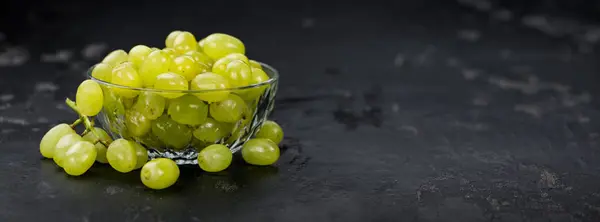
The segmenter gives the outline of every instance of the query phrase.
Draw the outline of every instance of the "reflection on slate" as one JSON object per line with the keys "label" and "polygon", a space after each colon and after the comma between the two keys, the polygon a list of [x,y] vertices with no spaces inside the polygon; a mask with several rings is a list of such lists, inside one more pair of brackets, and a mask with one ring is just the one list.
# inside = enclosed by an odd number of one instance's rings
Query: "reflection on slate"
{"label": "reflection on slate", "polygon": [[[41,219],[61,221],[531,221],[600,221],[600,133],[598,49],[600,38],[597,1],[435,0],[411,1],[376,1],[365,4],[336,1],[275,1],[253,2],[197,1],[150,2],[145,4],[107,2],[77,3],[73,1],[42,2],[13,0],[0,7],[0,139],[0,158],[0,221],[37,221]],[[228,171],[212,174],[204,173],[194,167],[183,167],[180,180],[170,189],[163,191],[148,190],[140,183],[138,172],[121,174],[104,165],[96,165],[83,177],[68,177],[50,161],[41,159],[38,150],[39,138],[54,124],[73,121],[74,115],[63,103],[65,97],[73,97],[78,83],[85,78],[84,71],[111,50],[145,44],[162,48],[166,34],[175,29],[188,30],[200,36],[223,31],[244,39],[249,55],[280,69],[281,79],[273,119],[280,123],[285,131],[281,159],[272,167],[247,166],[238,156]]]}

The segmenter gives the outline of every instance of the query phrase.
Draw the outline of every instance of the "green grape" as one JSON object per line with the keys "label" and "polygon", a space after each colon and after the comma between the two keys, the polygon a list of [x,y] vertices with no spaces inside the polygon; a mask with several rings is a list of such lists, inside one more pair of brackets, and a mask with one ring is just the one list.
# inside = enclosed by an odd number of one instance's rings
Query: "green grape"
{"label": "green grape", "polygon": [[270,78],[262,69],[258,68],[252,68],[252,75],[251,84],[257,84],[268,81]]}
{"label": "green grape", "polygon": [[193,137],[192,138],[191,144],[194,149],[199,152],[200,151],[206,147],[213,144],[215,143],[211,143],[199,140],[197,138]]}
{"label": "green grape", "polygon": [[148,118],[148,119],[153,120],[161,116],[164,111],[165,107],[165,99],[161,96],[154,92],[150,92],[146,91],[141,93],[133,106],[133,110],[135,110],[139,112]]}
{"label": "green grape", "polygon": [[276,122],[268,120],[270,121],[265,121],[259,130],[256,135],[256,138],[262,138],[269,139],[275,143],[276,144],[278,144],[282,141],[284,134],[282,129]]}
{"label": "green grape", "polygon": [[83,136],[83,140],[90,142],[95,143],[95,147],[97,151],[96,161],[102,163],[108,163],[106,156],[107,147],[101,143],[100,142],[96,143],[95,142],[99,140],[105,142],[109,144],[112,142],[112,138],[108,135],[108,133],[101,128],[95,127],[93,129],[94,133],[90,132],[89,132]]}
{"label": "green grape", "polygon": [[155,149],[161,149],[166,146],[165,145],[157,136],[152,133],[149,133],[145,135],[146,136],[136,138],[138,141],[143,144],[147,147]]}
{"label": "green grape", "polygon": [[233,61],[238,60],[240,60],[248,64],[249,64],[249,60],[248,59],[245,55],[238,53],[233,53],[221,58],[214,63],[212,67],[212,72],[218,74],[225,75],[227,74],[226,70],[228,65]]}
{"label": "green grape", "polygon": [[137,137],[142,136],[146,134],[150,131],[151,127],[151,120],[146,117],[139,112],[134,110],[128,110],[125,116],[125,125],[130,135],[133,136]]}
{"label": "green grape", "polygon": [[169,34],[166,38],[165,42],[165,46],[169,48],[173,48],[173,43],[175,39],[181,32],[182,31],[176,30],[169,33]]}
{"label": "green grape", "polygon": [[238,39],[232,36],[225,34],[219,33],[215,33],[208,36],[204,39],[203,47],[203,51],[212,58],[216,60],[225,56],[232,53],[238,53],[245,54],[245,47],[243,43]]}
{"label": "green grape", "polygon": [[114,67],[128,60],[128,54],[124,50],[118,49],[120,50],[115,50],[108,54],[101,62],[112,66],[113,67]]}
{"label": "green grape", "polygon": [[262,65],[258,62],[254,60],[249,60],[249,63],[252,68],[255,68],[263,70],[262,69]]}
{"label": "green grape", "polygon": [[181,32],[181,33],[177,35],[173,41],[173,47],[179,54],[183,54],[189,51],[196,51],[197,49],[197,42],[194,36],[194,35],[189,32]]}
{"label": "green grape", "polygon": [[250,139],[243,145],[241,150],[243,159],[248,163],[254,165],[259,165],[261,166],[270,165],[274,163],[279,159],[280,153],[279,147],[272,140],[259,138],[257,139]]}
{"label": "green grape", "polygon": [[152,49],[147,46],[143,45],[135,45],[129,52],[129,56],[128,61],[133,63],[135,66],[139,68],[142,64],[145,59],[152,51]]}
{"label": "green grape", "polygon": [[[172,90],[183,91],[188,90],[188,83],[185,77],[174,73],[164,73],[157,76],[154,85],[154,89],[165,90]],[[161,92],[160,95],[166,98],[173,99],[184,95],[184,93],[178,92]]]}
{"label": "green grape", "polygon": [[194,137],[199,140],[208,143],[215,143],[231,133],[231,129],[233,128],[233,124],[229,123],[225,123],[219,122],[211,118],[207,118],[204,122],[199,125],[193,132]]}
{"label": "green grape", "polygon": [[134,170],[137,164],[137,154],[136,149],[133,144],[134,143],[125,139],[117,139],[110,144],[107,150],[106,156],[109,163],[114,169],[122,173],[126,173]]}
{"label": "green grape", "polygon": [[151,47],[151,52],[155,51],[159,51],[160,49],[156,47]]}
{"label": "green grape", "polygon": [[145,164],[142,168],[140,174],[140,178],[143,184],[149,188],[157,190],[167,188],[173,185],[177,180],[179,176],[180,171],[176,163],[172,160],[165,158],[158,158],[150,161]]}
{"label": "green grape", "polygon": [[[181,75],[185,77],[187,81],[191,81],[200,71],[198,65],[192,57],[187,55],[183,55],[175,58],[171,64],[170,69],[169,67],[170,72],[172,72]],[[194,51],[189,51],[192,52],[196,52]]]}
{"label": "green grape", "polygon": [[230,84],[234,87],[238,87],[247,86],[251,83],[252,76],[252,72],[250,66],[246,63],[240,60],[234,60],[227,65],[227,68],[224,75],[228,80]]}
{"label": "green grape", "polygon": [[153,87],[157,76],[160,74],[167,72],[169,68],[171,63],[171,59],[169,55],[165,52],[161,50],[153,51],[146,57],[139,70],[139,73],[143,81],[143,85],[146,87]]}
{"label": "green grape", "polygon": [[97,151],[95,147],[91,142],[85,141],[79,141],[74,144],[68,148],[62,161],[62,167],[66,173],[72,176],[78,176],[84,174],[94,163],[97,157]]}
{"label": "green grape", "polygon": [[[135,68],[131,65],[126,63],[113,68],[111,80],[113,82],[111,83],[122,86],[135,88],[139,88],[143,86],[143,82]],[[115,87],[111,90],[118,95],[127,98],[132,98],[136,96],[140,91],[125,88]]]}
{"label": "green grape", "polygon": [[199,70],[198,74],[201,74],[206,73],[211,71],[211,67],[209,65],[201,63],[197,63]]}
{"label": "green grape", "polygon": [[112,66],[104,63],[99,63],[95,65],[92,71],[92,77],[97,78],[95,79],[101,80],[105,82],[111,82],[112,68],[113,70]]}
{"label": "green grape", "polygon": [[172,48],[164,48],[162,51],[166,53],[171,59],[171,60],[175,59],[178,55],[179,53]]}
{"label": "green grape", "polygon": [[249,109],[244,109],[244,112],[242,113],[242,117],[232,128],[231,136],[227,139],[226,143],[232,143],[243,136],[248,132],[249,126],[252,120],[252,114]]}
{"label": "green grape", "polygon": [[228,80],[224,77],[220,75],[213,73],[205,73],[197,75],[191,82],[190,86],[192,90],[209,90],[205,92],[194,93],[195,96],[204,101],[209,102],[217,102],[226,99],[230,92],[223,89],[226,89],[230,87]]}
{"label": "green grape", "polygon": [[195,51],[189,51],[184,54],[192,57],[196,63],[199,63],[210,68],[214,62],[209,56],[201,52]]}
{"label": "green grape", "polygon": [[225,170],[231,164],[232,160],[232,153],[229,148],[223,145],[219,144],[215,144],[207,147],[201,150],[198,154],[198,163],[201,169],[207,172],[219,172]]}
{"label": "green grape", "polygon": [[103,107],[103,92],[99,84],[93,80],[84,80],[79,86],[77,90],[76,97],[76,105],[79,112],[84,115],[89,116],[95,116],[100,112]]}
{"label": "green grape", "polygon": [[177,123],[166,115],[163,115],[154,121],[152,125],[152,133],[158,137],[167,147],[175,149],[182,149],[186,147],[190,142],[192,137],[192,133],[189,127],[185,125]]}
{"label": "green grape", "polygon": [[198,41],[198,47],[197,51],[202,52],[203,50],[204,45],[205,43],[205,39],[200,39],[202,40]]}
{"label": "green grape", "polygon": [[63,136],[60,139],[57,143],[55,148],[53,160],[58,166],[63,167],[63,161],[67,151],[69,147],[76,143],[76,142],[83,141],[83,138],[79,135],[75,133],[71,133]]}
{"label": "green grape", "polygon": [[63,123],[55,126],[50,129],[42,138],[40,142],[40,152],[44,157],[49,158],[53,158],[55,154],[55,147],[58,142],[63,136],[77,133],[67,124]]}
{"label": "green grape", "polygon": [[135,169],[138,169],[143,167],[148,161],[148,152],[143,146],[138,143],[131,141],[131,143],[135,149],[137,158]]}
{"label": "green grape", "polygon": [[116,116],[125,114],[125,108],[122,102],[122,98],[120,98],[113,92],[112,88],[105,88],[107,89],[103,90],[104,96],[103,94],[104,101],[103,103],[105,112],[109,115]]}
{"label": "green grape", "polygon": [[127,109],[128,109],[132,108],[135,103],[136,99],[135,97],[133,98],[127,98],[124,97],[120,98],[120,99],[123,104],[123,106]]}
{"label": "green grape", "polygon": [[238,96],[233,94],[229,94],[226,100],[214,103],[209,104],[209,111],[211,116],[216,120],[221,122],[234,123],[238,121],[242,118],[243,113],[247,111],[247,107],[244,101]]}
{"label": "green grape", "polygon": [[[239,94],[240,96],[241,97],[248,101],[251,101],[256,99],[261,96],[268,86],[264,85],[260,86],[255,86],[251,88],[241,90]],[[252,68],[252,77],[250,81],[250,85],[254,85],[262,83],[267,81],[271,78],[261,69],[256,68]]]}
{"label": "green grape", "polygon": [[191,125],[193,126],[198,125],[206,120],[208,113],[208,105],[194,96],[190,95],[184,95],[184,96],[174,99],[169,103],[168,113],[171,118],[175,121],[181,124]]}

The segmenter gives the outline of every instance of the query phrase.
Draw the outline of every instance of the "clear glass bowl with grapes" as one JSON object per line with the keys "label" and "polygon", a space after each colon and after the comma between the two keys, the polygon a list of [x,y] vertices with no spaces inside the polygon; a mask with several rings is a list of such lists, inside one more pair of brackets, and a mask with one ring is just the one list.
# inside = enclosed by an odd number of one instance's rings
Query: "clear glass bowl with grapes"
{"label": "clear glass bowl with grapes", "polygon": [[[133,64],[123,63],[112,69],[112,81],[103,80],[102,75],[97,74],[103,67],[93,66],[88,73],[89,78],[98,83],[103,91],[103,106],[101,111],[96,117],[101,126],[114,138],[123,138],[137,142],[147,148],[149,157],[154,158],[162,157],[172,159],[178,164],[197,164],[198,151],[212,144],[224,144],[234,153],[240,150],[243,144],[256,134],[259,128],[265,121],[273,108],[278,82],[278,72],[271,66],[253,61],[246,62],[242,60],[231,61],[222,69],[227,69],[230,76],[229,81],[237,78],[243,80],[245,74],[244,63],[250,67],[253,76],[262,75],[262,79],[253,84],[251,80],[240,86],[233,87],[229,84],[223,84],[223,76],[212,72],[204,72],[186,80],[184,75],[167,72],[156,75],[151,83],[143,82],[147,79],[142,79],[142,85],[150,84],[154,87],[128,87],[128,74],[136,70]],[[236,70],[235,62],[240,62],[242,69]],[[212,71],[220,68],[212,67]],[[218,61],[213,66],[218,66]]]}

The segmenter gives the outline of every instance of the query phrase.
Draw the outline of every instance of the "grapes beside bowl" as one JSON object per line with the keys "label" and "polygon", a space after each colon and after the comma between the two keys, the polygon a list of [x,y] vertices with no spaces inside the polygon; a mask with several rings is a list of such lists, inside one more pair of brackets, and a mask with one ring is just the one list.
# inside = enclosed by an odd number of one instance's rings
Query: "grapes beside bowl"
{"label": "grapes beside bowl", "polygon": [[[135,46],[128,51],[114,50],[88,71],[89,79],[82,82],[77,90],[75,102],[67,99],[66,103],[80,116],[71,124],[59,124],[48,131],[41,140],[40,151],[44,157],[51,158],[71,176],[83,175],[94,163],[107,163],[123,174],[140,168],[141,181],[148,187],[154,189],[163,189],[172,185],[180,174],[177,165],[188,164],[198,164],[202,170],[209,172],[222,171],[230,165],[233,153],[239,151],[246,162],[253,165],[272,165],[279,157],[279,145],[284,135],[278,123],[266,120],[273,108],[279,75],[275,69],[265,64],[249,59],[245,54],[245,46],[240,40],[230,35],[219,33],[212,34],[198,41],[192,33],[180,31],[172,31],[165,40],[166,47],[162,49],[140,45]],[[75,132],[75,125],[83,124],[86,128],[82,133]],[[95,126],[98,121],[102,127]]]}

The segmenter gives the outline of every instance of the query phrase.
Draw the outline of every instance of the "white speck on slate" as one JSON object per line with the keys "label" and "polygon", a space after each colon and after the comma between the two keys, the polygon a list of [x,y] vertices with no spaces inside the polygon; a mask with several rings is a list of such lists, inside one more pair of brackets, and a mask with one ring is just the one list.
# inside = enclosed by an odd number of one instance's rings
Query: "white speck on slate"
{"label": "white speck on slate", "polygon": [[459,3],[473,7],[478,10],[481,11],[487,11],[491,10],[492,6],[492,5],[491,1],[487,0],[458,0]]}
{"label": "white speck on slate", "polygon": [[55,107],[60,110],[69,110],[69,106],[68,108],[65,104],[61,103],[57,103]]}
{"label": "white speck on slate", "polygon": [[481,37],[481,33],[477,30],[459,30],[457,34],[458,38],[463,40],[473,42],[477,41]]}
{"label": "white speck on slate", "polygon": [[36,132],[40,131],[40,128],[32,128],[31,131]]}
{"label": "white speck on slate", "polygon": [[505,9],[501,9],[493,12],[491,16],[492,16],[493,19],[496,19],[502,21],[508,21],[512,19],[513,15],[514,14],[510,11]]}
{"label": "white speck on slate", "polygon": [[512,53],[512,51],[508,49],[504,49],[500,51],[500,57],[503,59],[509,59],[511,57]]}
{"label": "white speck on slate", "polygon": [[55,84],[51,82],[37,82],[35,86],[35,91],[38,92],[52,92],[58,90],[59,87]]}
{"label": "white speck on slate", "polygon": [[17,131],[13,129],[2,129],[1,132],[3,134],[7,134]]}
{"label": "white speck on slate", "polygon": [[23,48],[17,47],[10,47],[12,48],[8,48],[5,52],[0,52],[0,67],[5,66],[19,66],[23,64],[28,60],[29,56],[29,54],[27,50]]}
{"label": "white speck on slate", "polygon": [[596,42],[600,41],[600,28],[598,27],[588,30],[587,31],[584,35],[584,39],[589,42],[592,43],[598,43]]}
{"label": "white speck on slate", "polygon": [[394,60],[394,65],[397,67],[402,67],[405,61],[405,56],[403,54],[399,53],[400,54],[397,54]]}
{"label": "white speck on slate", "polygon": [[48,123],[49,121],[47,118],[43,117],[38,117],[37,120],[38,123]]}
{"label": "white speck on slate", "polygon": [[12,105],[8,103],[6,104],[0,105],[0,110],[5,110],[11,107]]}
{"label": "white speck on slate", "polygon": [[303,18],[302,21],[302,25],[301,23],[302,28],[310,28],[314,27],[315,23],[315,19],[313,18]]}
{"label": "white speck on slate", "polygon": [[12,100],[13,98],[14,100],[14,95],[10,94],[2,94],[4,95],[0,95],[0,101],[3,102],[7,102]]}
{"label": "white speck on slate", "polygon": [[446,60],[446,64],[451,67],[458,67],[460,64],[459,60],[456,58],[449,58]]}
{"label": "white speck on slate", "polygon": [[65,50],[67,49],[63,50],[60,50],[55,53],[43,54],[41,56],[41,61],[43,62],[54,63],[67,62],[73,56],[73,52],[70,50]]}
{"label": "white speck on slate", "polygon": [[392,111],[395,112],[399,112],[400,108],[399,104],[398,103],[394,103],[393,105],[392,103]]}
{"label": "white speck on slate", "polygon": [[108,186],[110,187],[106,187],[105,192],[106,193],[110,195],[115,195],[113,194],[121,193],[123,190],[124,189],[119,187],[113,186]]}
{"label": "white speck on slate", "polygon": [[542,111],[540,107],[536,105],[526,104],[516,104],[514,108],[515,111],[523,112],[537,118],[541,117],[542,113]]}
{"label": "white speck on slate", "polygon": [[19,118],[8,117],[0,116],[0,123],[6,123],[20,125],[27,125],[29,124],[27,120]]}
{"label": "white speck on slate", "polygon": [[472,69],[463,69],[462,72],[463,77],[467,80],[473,80],[479,76],[481,72],[480,70]]}
{"label": "white speck on slate", "polygon": [[102,54],[107,50],[108,46],[106,43],[92,43],[87,45],[81,50],[81,52],[82,56],[87,59],[94,59],[102,57]]}

